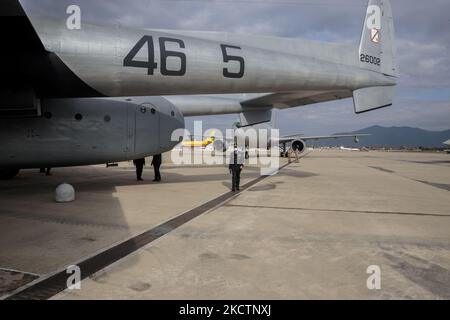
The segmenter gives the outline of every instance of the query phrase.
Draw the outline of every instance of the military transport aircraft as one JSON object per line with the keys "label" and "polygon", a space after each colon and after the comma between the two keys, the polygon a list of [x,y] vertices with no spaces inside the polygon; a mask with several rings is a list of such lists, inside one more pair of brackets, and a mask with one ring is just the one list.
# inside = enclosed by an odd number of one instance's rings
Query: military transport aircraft
{"label": "military transport aircraft", "polygon": [[[444,142],[443,143],[445,146],[450,147],[450,139]],[[445,150],[446,152],[450,154],[450,148],[449,150]]]}
{"label": "military transport aircraft", "polygon": [[[258,149],[261,148],[257,136],[252,143],[248,140],[252,137],[252,133],[247,133],[247,128],[259,130],[263,130],[268,133],[264,138],[264,147],[269,148],[274,144],[279,147],[281,157],[287,157],[288,146],[301,154],[307,152],[307,143],[311,141],[338,139],[353,138],[355,143],[359,143],[361,137],[369,136],[372,134],[345,134],[316,136],[306,136],[302,134],[293,134],[280,137],[272,137],[270,130],[277,127],[274,114],[271,123],[256,124],[249,127],[243,127],[240,122],[234,123],[232,129],[234,132],[234,138],[229,138],[224,135],[215,136],[213,141],[211,143],[215,151],[225,151],[233,147],[236,138],[246,145],[243,146],[247,150],[254,148]],[[248,157],[248,153],[246,153],[246,157]]]}
{"label": "military transport aircraft", "polygon": [[29,4],[38,4],[40,0],[0,0],[0,33],[2,41],[2,82],[0,88],[0,170],[2,178],[12,178],[23,168],[54,167],[96,164],[134,159],[167,151],[180,142],[171,140],[172,131],[184,127],[184,117],[195,115],[207,115],[240,113],[242,127],[248,127],[270,121],[272,108],[281,109],[352,97],[356,114],[391,105],[398,75],[391,4],[388,0],[369,0],[360,46],[317,42],[307,40],[201,31],[157,30],[103,27],[76,21],[77,6],[73,6],[69,0],[53,0],[59,4],[67,2],[68,14],[62,13],[60,18],[43,17],[31,10]]}

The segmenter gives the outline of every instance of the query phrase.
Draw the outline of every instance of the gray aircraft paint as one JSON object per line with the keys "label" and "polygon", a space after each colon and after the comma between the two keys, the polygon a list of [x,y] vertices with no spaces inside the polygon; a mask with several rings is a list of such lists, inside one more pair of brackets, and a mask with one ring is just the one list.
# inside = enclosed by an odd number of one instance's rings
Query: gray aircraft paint
{"label": "gray aircraft paint", "polygon": [[[394,80],[381,74],[361,69],[355,65],[344,65],[313,57],[284,52],[282,45],[277,46],[277,51],[240,45],[241,50],[229,49],[230,54],[243,56],[245,63],[245,72],[242,79],[227,79],[222,76],[222,72],[227,66],[222,60],[221,44],[236,45],[231,41],[212,41],[178,34],[155,31],[144,31],[120,28],[114,33],[107,32],[104,28],[84,24],[82,30],[69,30],[60,27],[63,21],[36,20],[34,25],[47,49],[57,54],[66,65],[85,82],[99,92],[107,96],[171,95],[182,94],[199,94],[257,92],[308,90],[356,89],[366,87],[395,85]],[[184,50],[174,43],[171,49],[184,53],[186,57],[186,74],[182,76],[162,76],[158,68],[153,75],[148,75],[145,68],[132,68],[123,66],[124,58],[143,36],[151,36],[154,40],[162,37],[178,39],[184,42]],[[178,70],[181,63],[174,58],[169,60],[167,66],[168,70]],[[154,41],[155,59],[160,66],[160,47],[158,41]],[[147,57],[146,50],[141,50],[135,59],[144,61]],[[355,56],[353,49],[342,56]],[[230,68],[237,68],[233,62],[228,64]]]}
{"label": "gray aircraft paint", "polygon": [[[392,16],[389,0],[370,0],[359,47],[282,38],[206,32],[167,30],[143,30],[120,27],[113,28],[82,23],[80,30],[69,30],[66,26],[66,17],[62,12],[60,19],[51,19],[36,15],[24,8],[47,53],[40,49],[35,52],[53,59],[44,60],[48,69],[42,81],[52,77],[52,63],[62,63],[65,70],[61,73],[54,72],[53,86],[60,81],[64,83],[58,96],[61,100],[46,99],[45,92],[35,97],[42,109],[35,114],[39,116],[52,109],[52,119],[41,117],[26,119],[1,119],[0,140],[5,147],[0,160],[0,167],[22,168],[27,167],[80,165],[132,159],[169,150],[173,145],[169,133],[184,126],[184,116],[210,114],[240,113],[247,125],[270,120],[271,108],[286,108],[353,97],[356,113],[364,112],[391,105],[398,70],[396,66]],[[158,112],[148,126],[132,117],[145,102],[148,109],[152,104]],[[131,66],[129,61],[147,61],[151,53],[155,55],[151,61],[158,64],[156,69]],[[111,97],[140,96],[128,101],[121,99],[76,99],[82,97],[96,96],[100,94]],[[379,24],[368,25],[374,14],[370,9],[373,5],[380,8]],[[107,106],[111,108],[112,123],[102,122]],[[141,134],[131,137],[132,132],[128,131],[134,125],[147,141],[137,141]],[[73,117],[76,113],[89,114],[82,121],[74,122]],[[21,70],[28,70],[27,59],[19,60]],[[138,42],[151,38],[154,50],[146,50],[150,42]],[[65,82],[57,77],[71,76],[71,81]],[[373,40],[374,29],[379,31],[380,37]],[[241,96],[223,95],[232,93],[247,93]],[[34,93],[24,84],[23,92]],[[166,60],[161,56],[165,42]],[[165,73],[162,67],[163,61],[167,63]],[[39,77],[31,79],[35,86]],[[155,97],[169,94],[172,97]]]}
{"label": "gray aircraft paint", "polygon": [[[0,144],[2,148],[0,155],[1,166],[5,168],[21,168],[52,167],[97,164],[141,158],[150,155],[162,153],[171,150],[179,141],[171,141],[173,131],[184,128],[184,118],[175,107],[166,100],[160,97],[139,97],[120,99],[52,99],[42,101],[43,117],[23,119],[0,119]],[[77,115],[83,117],[77,119]]]}
{"label": "gray aircraft paint", "polygon": [[[186,32],[174,30],[141,30],[119,27],[114,29],[83,23],[80,30],[67,30],[65,19],[55,20],[34,16],[31,12],[29,16],[46,49],[57,54],[67,66],[85,82],[99,92],[108,96],[199,94],[267,92],[281,92],[301,90],[354,90],[363,88],[395,85],[395,79],[384,74],[393,74],[359,61],[359,48],[346,45],[326,44],[290,39],[202,32]],[[123,63],[126,56],[143,36],[152,36],[154,44],[155,61],[159,64],[153,75],[148,75],[145,68],[124,67]],[[182,76],[165,76],[161,74],[160,46],[158,39],[163,37],[180,40],[184,43],[185,49],[176,43],[167,42],[168,49],[186,54],[186,73]],[[229,68],[232,73],[239,69],[239,65],[235,60],[224,64],[221,44],[240,47],[240,49],[228,48],[229,55],[237,55],[245,59],[245,68],[244,77],[237,79],[224,77],[222,73],[224,68]],[[167,70],[178,70],[180,66],[180,59],[174,57],[167,60]],[[148,55],[144,47],[136,56],[136,60],[145,61]],[[389,1],[371,0],[371,4],[386,5]],[[363,41],[370,42],[364,35],[370,31],[364,28]],[[376,54],[372,47],[381,45],[371,44],[370,54]],[[390,5],[386,9],[390,16]]]}

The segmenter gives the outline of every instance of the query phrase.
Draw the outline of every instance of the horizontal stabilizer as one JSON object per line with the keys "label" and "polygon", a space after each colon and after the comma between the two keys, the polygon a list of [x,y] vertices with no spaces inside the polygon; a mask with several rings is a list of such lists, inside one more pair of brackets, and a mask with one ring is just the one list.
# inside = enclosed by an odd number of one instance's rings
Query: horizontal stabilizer
{"label": "horizontal stabilizer", "polygon": [[358,89],[353,92],[353,99],[354,103],[355,111],[358,114],[386,107],[391,106],[393,102],[394,92],[394,87],[388,86],[390,87],[373,87]]}

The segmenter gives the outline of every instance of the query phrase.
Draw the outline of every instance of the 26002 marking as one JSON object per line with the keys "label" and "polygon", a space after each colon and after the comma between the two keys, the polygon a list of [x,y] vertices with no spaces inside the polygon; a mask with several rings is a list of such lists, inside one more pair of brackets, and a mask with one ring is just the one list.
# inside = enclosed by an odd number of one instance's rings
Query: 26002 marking
{"label": "26002 marking", "polygon": [[367,54],[361,54],[360,57],[360,61],[362,62],[371,64],[379,66],[381,65],[381,59],[377,57],[372,56]]}

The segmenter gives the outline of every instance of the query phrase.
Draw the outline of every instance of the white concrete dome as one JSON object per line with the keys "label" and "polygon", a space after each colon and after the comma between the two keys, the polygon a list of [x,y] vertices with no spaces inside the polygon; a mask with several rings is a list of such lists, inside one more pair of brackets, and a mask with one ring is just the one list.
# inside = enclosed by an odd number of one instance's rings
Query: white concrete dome
{"label": "white concrete dome", "polygon": [[61,203],[71,202],[75,200],[75,189],[70,184],[64,183],[63,183],[56,188],[55,194],[55,198],[56,202]]}

